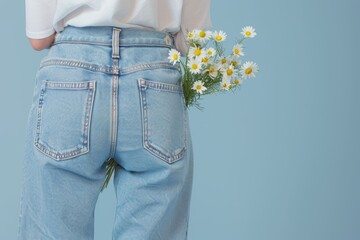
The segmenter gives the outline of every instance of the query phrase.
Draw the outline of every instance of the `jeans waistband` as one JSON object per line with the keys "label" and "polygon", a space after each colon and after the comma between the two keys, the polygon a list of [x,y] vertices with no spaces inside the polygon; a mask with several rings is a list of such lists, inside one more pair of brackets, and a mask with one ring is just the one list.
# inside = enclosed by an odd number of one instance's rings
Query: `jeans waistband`
{"label": "jeans waistband", "polygon": [[[167,46],[173,48],[175,47],[175,39],[173,33],[148,29],[137,28],[129,27],[125,28],[109,26],[95,26],[77,27],[68,25],[61,32],[57,33],[54,41],[53,45],[61,43],[75,43],[90,44],[105,45],[114,46],[114,41],[116,38],[116,45],[121,46],[139,46],[143,45],[148,46],[148,45]],[[114,36],[114,34],[119,34],[118,36]]]}

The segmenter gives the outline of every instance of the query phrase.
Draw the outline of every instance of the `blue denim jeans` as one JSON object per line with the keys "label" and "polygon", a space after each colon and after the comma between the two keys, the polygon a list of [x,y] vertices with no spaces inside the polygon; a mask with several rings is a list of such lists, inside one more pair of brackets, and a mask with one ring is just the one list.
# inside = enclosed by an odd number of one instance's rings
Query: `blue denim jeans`
{"label": "blue denim jeans", "polygon": [[147,29],[105,27],[81,27],[67,26],[64,30],[56,35],[55,41],[41,61],[34,82],[34,90],[31,107],[29,111],[24,152],[23,175],[19,222],[18,239],[37,240],[94,240],[94,215],[96,203],[106,176],[105,166],[108,159],[113,158],[118,164],[113,177],[117,203],[111,239],[122,240],[187,240],[187,234],[193,175],[193,155],[188,116],[181,85],[182,72],[179,63],[174,65],[168,61],[168,50],[175,47],[173,34]]}

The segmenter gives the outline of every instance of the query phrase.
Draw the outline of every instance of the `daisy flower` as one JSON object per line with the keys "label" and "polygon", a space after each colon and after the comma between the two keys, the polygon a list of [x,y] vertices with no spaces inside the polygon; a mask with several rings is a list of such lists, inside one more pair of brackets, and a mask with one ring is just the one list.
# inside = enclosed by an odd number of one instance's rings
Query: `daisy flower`
{"label": "daisy flower", "polygon": [[229,89],[231,85],[230,81],[223,79],[220,83],[222,89],[226,90],[230,90]]}
{"label": "daisy flower", "polygon": [[208,66],[207,72],[208,71],[210,77],[215,78],[217,76],[218,72],[216,66],[217,65],[211,64]]}
{"label": "daisy flower", "polygon": [[230,66],[231,65],[235,68],[237,68],[241,61],[239,60],[240,61],[233,60],[230,62]]}
{"label": "daisy flower", "polygon": [[223,65],[227,64],[228,62],[228,58],[224,57],[222,57],[219,62]]}
{"label": "daisy flower", "polygon": [[235,68],[238,67],[238,66],[241,62],[240,57],[237,55],[231,55],[228,60],[229,64],[234,66]]}
{"label": "daisy flower", "polygon": [[199,73],[200,73],[200,72],[202,65],[202,64],[201,60],[197,59],[189,59],[188,63],[187,64],[188,67],[190,68],[190,72],[194,74]]}
{"label": "daisy flower", "polygon": [[233,65],[229,65],[224,71],[223,76],[224,74],[224,78],[229,79],[229,80],[235,75],[238,73],[238,70],[234,68],[234,66]]}
{"label": "daisy flower", "polygon": [[239,56],[244,56],[243,47],[243,45],[241,44],[235,44],[233,47],[232,52],[234,55]]}
{"label": "daisy flower", "polygon": [[228,35],[224,32],[220,30],[221,31],[214,31],[212,36],[215,41],[217,42],[221,42],[225,40],[227,36]]}
{"label": "daisy flower", "polygon": [[228,65],[224,64],[220,63],[222,62],[217,62],[216,64],[217,68],[216,68],[218,73],[222,74],[223,75]]}
{"label": "daisy flower", "polygon": [[219,63],[222,69],[226,69],[230,64],[233,60],[233,56],[231,55],[227,55],[229,56],[224,57],[226,56],[222,56],[220,60],[219,58],[218,64]]}
{"label": "daisy flower", "polygon": [[186,40],[190,41],[195,39],[196,35],[195,34],[195,30],[193,30],[187,33],[187,35]]}
{"label": "daisy flower", "polygon": [[196,29],[195,31],[196,39],[198,39],[200,43],[204,43],[208,41],[212,36],[212,31],[208,30]]}
{"label": "daisy flower", "polygon": [[209,62],[209,58],[206,56],[205,56],[201,58],[201,60],[203,64],[208,64]]}
{"label": "daisy flower", "polygon": [[242,84],[243,80],[238,78],[236,78],[233,80],[233,84],[235,85],[239,85]]}
{"label": "daisy flower", "polygon": [[210,61],[206,64],[204,64],[205,68],[203,72],[203,74],[208,73],[209,77],[214,78],[216,77],[218,73],[216,64],[213,62]]}
{"label": "daisy flower", "polygon": [[181,55],[180,52],[175,49],[171,49],[169,52],[169,54],[168,58],[171,64],[172,62],[173,64],[174,66],[178,61],[179,63]]}
{"label": "daisy flower", "polygon": [[212,57],[215,56],[216,52],[216,50],[212,47],[208,48],[205,50],[205,51],[208,57]]}
{"label": "daisy flower", "polygon": [[246,61],[241,67],[240,72],[242,76],[244,79],[248,77],[255,77],[255,73],[258,72],[258,65],[255,63],[250,61]]}
{"label": "daisy flower", "polygon": [[198,58],[202,59],[206,54],[204,50],[200,47],[196,47],[190,46],[189,52],[188,54],[189,58]]}
{"label": "daisy flower", "polygon": [[212,65],[215,71],[210,71],[210,68],[209,70],[210,76],[213,76],[214,78],[217,77],[218,74],[222,74],[222,65],[219,63],[215,63]]}
{"label": "daisy flower", "polygon": [[204,86],[203,85],[204,83],[202,81],[198,80],[194,82],[192,89],[196,90],[196,92],[202,94],[204,90],[205,91],[207,88]]}
{"label": "daisy flower", "polygon": [[255,29],[251,26],[245,26],[247,27],[243,27],[242,30],[241,34],[245,37],[248,38],[252,38],[256,36],[256,34]]}

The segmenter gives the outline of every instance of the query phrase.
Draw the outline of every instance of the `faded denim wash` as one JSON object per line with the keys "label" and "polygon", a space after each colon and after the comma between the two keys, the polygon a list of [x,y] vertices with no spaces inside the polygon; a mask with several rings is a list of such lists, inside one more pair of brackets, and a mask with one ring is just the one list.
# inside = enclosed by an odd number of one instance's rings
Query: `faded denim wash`
{"label": "faded denim wash", "polygon": [[94,240],[94,215],[96,203],[105,179],[105,166],[108,159],[113,158],[119,164],[114,174],[114,181],[117,203],[112,234],[114,240],[186,240],[189,218],[189,213],[193,176],[193,155],[188,114],[181,86],[182,73],[179,63],[174,65],[168,61],[168,50],[174,47],[174,37],[171,33],[137,28],[119,28],[110,26],[98,27],[81,27],[67,26],[64,30],[56,35],[55,41],[41,62],[34,80],[34,92],[28,117],[24,151],[23,176],[18,233],[18,240]]}

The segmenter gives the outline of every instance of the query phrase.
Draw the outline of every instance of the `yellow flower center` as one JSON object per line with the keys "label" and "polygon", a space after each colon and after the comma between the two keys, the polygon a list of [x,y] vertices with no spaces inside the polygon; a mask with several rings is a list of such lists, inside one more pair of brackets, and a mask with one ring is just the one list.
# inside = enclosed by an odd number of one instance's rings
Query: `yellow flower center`
{"label": "yellow flower center", "polygon": [[199,90],[203,87],[201,85],[197,85],[196,88],[198,90]]}
{"label": "yellow flower center", "polygon": [[192,69],[197,69],[198,67],[198,65],[196,64],[192,64]]}
{"label": "yellow flower center", "polygon": [[173,57],[174,60],[177,60],[178,58],[178,54],[174,54]]}
{"label": "yellow flower center", "polygon": [[249,31],[247,31],[245,32],[246,36],[250,36],[251,34],[251,32]]}
{"label": "yellow flower center", "polygon": [[222,40],[222,36],[220,35],[218,35],[214,38],[218,41],[221,41]]}
{"label": "yellow flower center", "polygon": [[203,31],[202,30],[199,34],[201,38],[204,38],[206,35],[207,34]]}
{"label": "yellow flower center", "polygon": [[227,83],[223,83],[223,87],[226,88],[227,87]]}
{"label": "yellow flower center", "polygon": [[202,58],[202,62],[206,62],[204,63],[208,62],[208,58],[207,57],[203,57],[205,58]]}
{"label": "yellow flower center", "polygon": [[233,71],[231,69],[227,69],[227,74],[228,76],[232,75]]}
{"label": "yellow flower center", "polygon": [[234,50],[235,54],[239,54],[240,53],[239,49],[236,49]]}
{"label": "yellow flower center", "polygon": [[189,38],[193,38],[194,36],[194,34],[193,33],[189,33],[188,37],[189,35]]}
{"label": "yellow flower center", "polygon": [[222,64],[226,63],[226,58],[222,58],[221,62]]}
{"label": "yellow flower center", "polygon": [[212,55],[212,51],[210,51],[212,50],[208,51],[208,55]]}
{"label": "yellow flower center", "polygon": [[195,51],[195,55],[199,56],[201,53],[201,51],[198,47]]}
{"label": "yellow flower center", "polygon": [[231,64],[232,65],[235,67],[237,66],[237,62],[236,61],[232,61]]}
{"label": "yellow flower center", "polygon": [[215,72],[215,68],[213,67],[212,66],[209,70],[210,74],[211,73]]}
{"label": "yellow flower center", "polygon": [[246,74],[251,74],[252,72],[252,68],[247,68],[245,71]]}
{"label": "yellow flower center", "polygon": [[239,80],[237,79],[235,79],[234,82],[234,84],[239,84]]}

